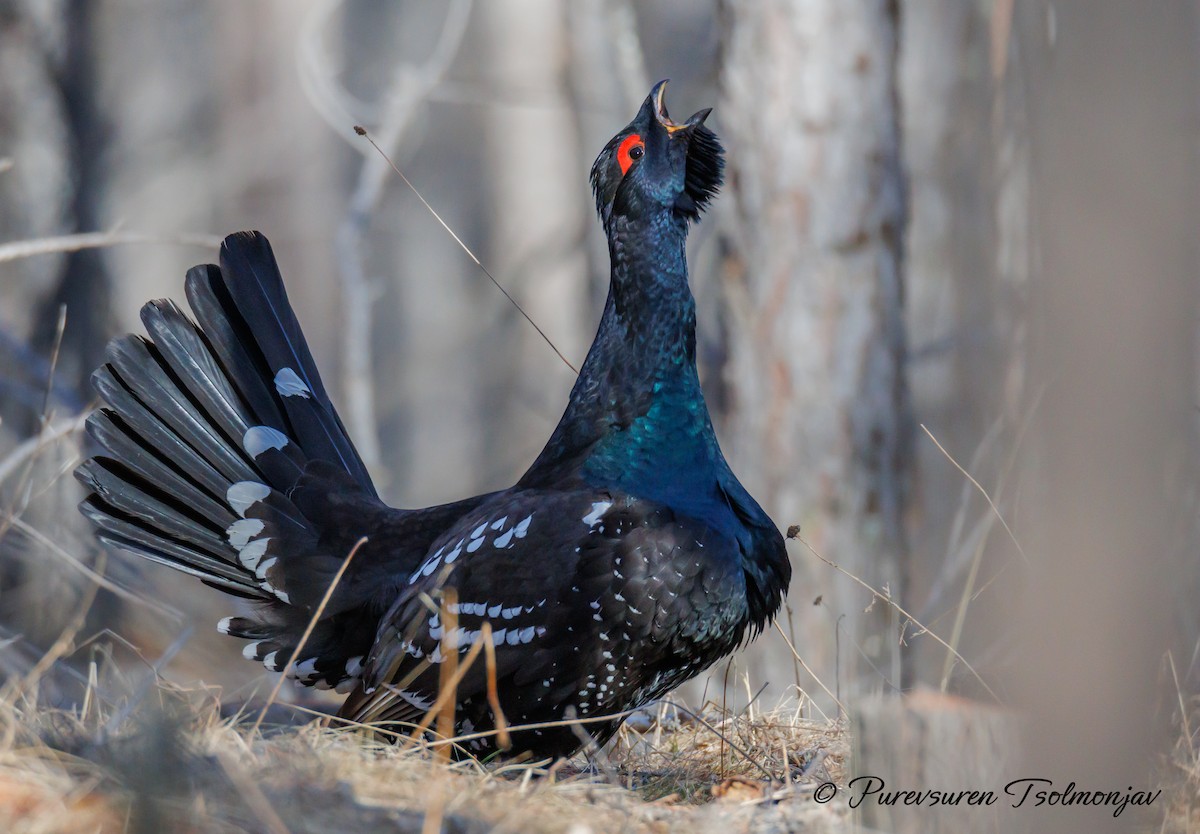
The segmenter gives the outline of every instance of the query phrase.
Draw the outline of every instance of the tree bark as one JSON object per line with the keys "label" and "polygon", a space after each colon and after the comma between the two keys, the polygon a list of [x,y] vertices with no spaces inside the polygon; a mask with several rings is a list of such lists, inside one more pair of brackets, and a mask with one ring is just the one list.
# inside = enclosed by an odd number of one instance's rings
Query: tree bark
{"label": "tree bark", "polygon": [[[729,308],[730,355],[725,379],[733,399],[721,432],[736,467],[782,527],[799,522],[802,537],[822,555],[893,599],[902,597],[906,548],[905,517],[910,484],[912,422],[905,371],[903,251],[906,205],[896,93],[898,14],[895,3],[788,0],[728,0],[720,127],[729,148],[729,176],[736,196],[725,271]],[[805,642],[798,647],[827,683],[850,672],[865,658],[891,686],[900,686],[898,622],[891,607],[872,600],[872,594],[794,546],[793,608],[801,615]],[[840,665],[832,653],[840,641]]]}

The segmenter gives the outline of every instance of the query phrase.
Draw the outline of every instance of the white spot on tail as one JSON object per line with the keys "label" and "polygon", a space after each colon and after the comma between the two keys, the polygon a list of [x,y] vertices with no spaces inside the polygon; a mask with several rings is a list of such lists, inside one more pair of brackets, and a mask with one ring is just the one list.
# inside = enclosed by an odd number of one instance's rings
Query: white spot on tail
{"label": "white spot on tail", "polygon": [[276,664],[277,651],[272,651],[262,659],[263,665],[270,671],[278,671],[275,664]]}
{"label": "white spot on tail", "polygon": [[220,620],[217,625],[217,631],[222,634],[228,635],[233,621],[234,617],[230,616],[231,617],[225,617]]}
{"label": "white spot on tail", "polygon": [[251,570],[255,570],[268,545],[270,538],[268,538],[252,541],[240,549],[238,558],[242,565]]}
{"label": "white spot on tail", "polygon": [[345,667],[347,675],[354,677],[360,677],[363,667],[363,656],[359,656],[353,657],[346,661]]}
{"label": "white spot on tail", "polygon": [[267,485],[253,481],[241,481],[231,485],[227,491],[226,498],[230,506],[235,512],[244,517],[249,508],[269,495],[272,490]]}
{"label": "white spot on tail", "polygon": [[258,654],[258,649],[262,641],[257,641],[245,645],[242,650],[243,657],[249,660],[253,660],[257,658]]}
{"label": "white spot on tail", "polygon": [[269,449],[281,450],[290,442],[285,434],[275,429],[264,425],[252,427],[245,432],[242,442],[244,450],[253,458],[257,459],[257,457]]}
{"label": "white spot on tail", "polygon": [[316,672],[316,658],[309,658],[301,662],[296,663],[293,667],[290,675],[298,679],[308,678],[314,676]]}
{"label": "white spot on tail", "polygon": [[345,678],[337,683],[334,687],[335,691],[340,694],[348,694],[358,682],[356,678]]}
{"label": "white spot on tail", "polygon": [[264,523],[257,519],[240,519],[230,525],[226,530],[226,535],[231,545],[236,548],[241,549],[253,538],[264,530]]}
{"label": "white spot on tail", "polygon": [[599,523],[601,518],[608,509],[612,506],[611,502],[603,501],[592,503],[590,512],[581,519],[583,523],[588,524],[589,528],[594,527]]}
{"label": "white spot on tail", "polygon": [[298,396],[311,399],[312,393],[308,385],[290,368],[285,367],[275,375],[274,380],[276,390],[282,397]]}

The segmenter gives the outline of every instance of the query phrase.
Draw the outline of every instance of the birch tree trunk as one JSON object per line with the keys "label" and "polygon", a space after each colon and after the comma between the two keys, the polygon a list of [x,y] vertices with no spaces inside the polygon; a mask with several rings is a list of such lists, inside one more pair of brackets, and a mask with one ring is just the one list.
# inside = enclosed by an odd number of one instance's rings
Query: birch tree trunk
{"label": "birch tree trunk", "polygon": [[[799,522],[802,536],[817,552],[877,589],[898,598],[904,585],[905,540],[904,515],[909,496],[912,424],[904,366],[903,253],[906,207],[896,96],[898,13],[894,3],[834,0],[727,0],[727,48],[722,71],[721,133],[729,145],[729,174],[737,197],[725,271],[729,311],[730,357],[725,375],[732,402],[721,433],[736,468],[782,527]],[[871,600],[873,595],[793,544],[793,605],[804,640],[798,648],[831,689],[866,658],[892,687],[901,685],[897,625],[891,607]],[[840,641],[840,666],[832,654]]]}

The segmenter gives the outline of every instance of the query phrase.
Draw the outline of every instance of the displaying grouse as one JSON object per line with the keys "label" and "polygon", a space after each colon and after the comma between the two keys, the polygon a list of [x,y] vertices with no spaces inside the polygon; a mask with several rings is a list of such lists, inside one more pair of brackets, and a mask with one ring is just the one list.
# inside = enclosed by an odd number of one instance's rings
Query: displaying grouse
{"label": "displaying grouse", "polygon": [[[487,693],[489,665],[516,752],[559,756],[580,748],[580,728],[601,744],[615,732],[621,718],[520,730],[569,718],[596,719],[648,704],[706,668],[765,627],[788,587],[790,568],[780,532],[733,475],[718,447],[695,366],[695,305],[687,282],[686,233],[722,184],[723,150],[701,111],[680,125],[668,117],[660,81],[631,123],[609,142],[592,166],[591,181],[611,252],[611,280],[603,317],[564,414],[543,451],[514,487],[450,504],[408,511],[382,503],[321,382],[266,239],[256,232],[230,235],[221,249],[221,264],[193,267],[185,282],[195,324],[171,301],[152,301],[141,311],[150,339],[130,335],[114,340],[93,382],[107,406],[88,419],[88,433],[107,453],[84,462],[75,474],[91,492],[81,506],[102,541],[196,576],[207,584],[252,601],[253,613],[221,620],[220,632],[247,640],[243,655],[283,671],[347,556],[364,537],[289,671],[303,684],[351,692],[339,714],[355,721],[416,724],[435,703],[441,666],[450,652],[467,653],[491,627],[495,664],[472,663],[456,686],[456,727],[469,751],[483,756],[498,747]],[[441,621],[452,610],[456,626]]]}

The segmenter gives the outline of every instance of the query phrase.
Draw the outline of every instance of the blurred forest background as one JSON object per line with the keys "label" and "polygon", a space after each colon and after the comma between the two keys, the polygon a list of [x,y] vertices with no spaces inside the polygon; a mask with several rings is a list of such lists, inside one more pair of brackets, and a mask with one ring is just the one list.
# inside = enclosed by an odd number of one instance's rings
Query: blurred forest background
{"label": "blurred forest background", "polygon": [[[102,642],[120,658],[167,659],[165,675],[223,684],[231,698],[263,686],[265,674],[211,627],[236,604],[172,572],[98,550],[74,508],[81,495],[68,472],[84,453],[78,420],[94,402],[87,380],[110,337],[133,328],[146,298],[181,295],[185,269],[214,259],[222,234],[255,227],[270,237],[325,379],[384,496],[400,506],[426,505],[509,485],[534,458],[562,410],[574,376],[352,127],[361,123],[571,361],[582,360],[601,314],[608,258],[586,181],[593,156],[632,116],[654,80],[672,78],[667,101],[677,117],[707,106],[728,151],[727,186],[689,244],[704,386],[730,464],[783,530],[799,524],[790,608],[752,648],[689,688],[686,698],[777,699],[798,686],[826,712],[870,694],[924,686],[1023,707],[1034,716],[1041,761],[1096,770],[1123,787],[1170,720],[1176,675],[1185,702],[1200,690],[1200,564],[1197,559],[1197,269],[1200,265],[1200,9],[1195,2],[1000,0],[489,0],[485,2],[0,0],[0,629],[0,673],[22,675],[71,627],[61,652],[82,668]],[[75,683],[65,673],[45,693],[69,703]]]}

